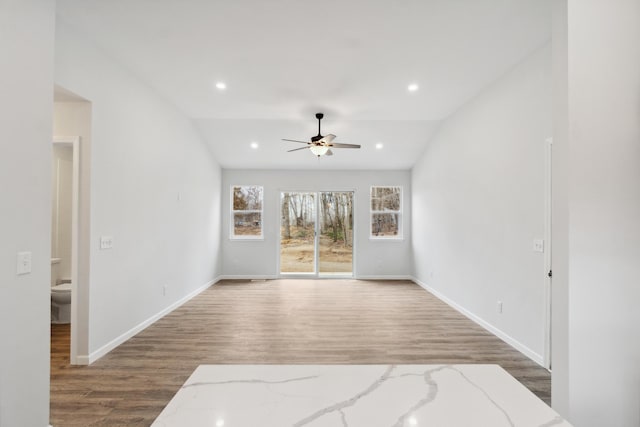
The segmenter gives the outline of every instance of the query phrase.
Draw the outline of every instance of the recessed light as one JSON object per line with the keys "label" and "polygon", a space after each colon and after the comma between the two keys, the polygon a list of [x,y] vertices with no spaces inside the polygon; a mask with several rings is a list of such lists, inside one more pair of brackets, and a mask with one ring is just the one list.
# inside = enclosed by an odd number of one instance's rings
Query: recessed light
{"label": "recessed light", "polygon": [[409,424],[412,426],[417,426],[418,424],[418,422],[416,418],[414,417],[410,417],[409,420]]}
{"label": "recessed light", "polygon": [[215,85],[217,89],[222,90],[226,89],[227,86],[226,85],[224,82],[217,82]]}
{"label": "recessed light", "polygon": [[253,149],[258,149],[259,145],[257,142],[251,142],[250,147]]}
{"label": "recessed light", "polygon": [[380,150],[385,146],[381,143],[377,143],[375,146],[376,150]]}
{"label": "recessed light", "polygon": [[415,83],[413,83],[407,86],[409,87],[407,88],[410,92],[414,92],[418,90],[419,88],[419,86]]}
{"label": "recessed light", "polygon": [[223,427],[225,424],[224,420],[222,419],[218,419],[216,422],[216,427]]}

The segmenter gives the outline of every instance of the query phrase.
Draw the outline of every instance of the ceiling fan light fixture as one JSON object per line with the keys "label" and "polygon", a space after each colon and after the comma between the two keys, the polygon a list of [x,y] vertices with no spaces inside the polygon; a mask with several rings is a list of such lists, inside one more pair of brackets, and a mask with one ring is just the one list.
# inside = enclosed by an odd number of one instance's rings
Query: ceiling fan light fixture
{"label": "ceiling fan light fixture", "polygon": [[318,156],[322,156],[326,154],[329,149],[329,147],[328,146],[320,145],[314,145],[310,147],[311,152],[315,155]]}

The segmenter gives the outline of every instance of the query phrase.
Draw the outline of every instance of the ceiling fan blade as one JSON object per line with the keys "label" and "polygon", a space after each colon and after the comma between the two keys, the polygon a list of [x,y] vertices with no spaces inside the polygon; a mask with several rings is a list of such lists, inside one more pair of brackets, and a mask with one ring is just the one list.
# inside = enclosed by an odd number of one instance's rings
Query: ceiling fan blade
{"label": "ceiling fan blade", "polygon": [[286,151],[288,152],[291,152],[301,150],[307,149],[310,147],[303,147],[299,148]]}
{"label": "ceiling fan blade", "polygon": [[310,143],[306,141],[302,141],[289,139],[282,139],[282,141],[293,142],[299,143],[310,144]]}
{"label": "ceiling fan blade", "polygon": [[328,145],[334,148],[361,148],[361,146],[356,144],[347,144],[337,143],[333,143]]}
{"label": "ceiling fan blade", "polygon": [[336,137],[336,135],[331,134],[327,134],[329,135],[324,136],[319,142],[331,143]]}
{"label": "ceiling fan blade", "polygon": [[329,149],[325,154],[325,156],[332,156],[334,153]]}

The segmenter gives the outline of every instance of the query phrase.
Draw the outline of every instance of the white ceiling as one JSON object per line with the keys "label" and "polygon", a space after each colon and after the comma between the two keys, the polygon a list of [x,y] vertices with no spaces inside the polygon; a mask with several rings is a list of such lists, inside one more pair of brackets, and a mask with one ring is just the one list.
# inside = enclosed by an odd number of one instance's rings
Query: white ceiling
{"label": "white ceiling", "polygon": [[[57,0],[58,16],[100,46],[105,52],[161,93],[196,123],[222,167],[233,168],[410,168],[440,121],[551,38],[550,0],[325,0],[317,3],[305,0]],[[281,142],[279,138],[306,139],[317,133],[314,113],[324,111],[323,132],[339,135],[335,142],[362,144],[362,150],[335,150],[335,156],[318,161],[307,151],[284,153],[295,144]],[[421,87],[417,92],[407,92],[407,84],[415,82]],[[222,92],[215,88],[216,81],[224,81],[228,88]],[[372,148],[378,141],[386,145],[380,152]],[[249,149],[251,140],[261,144],[258,150]]]}

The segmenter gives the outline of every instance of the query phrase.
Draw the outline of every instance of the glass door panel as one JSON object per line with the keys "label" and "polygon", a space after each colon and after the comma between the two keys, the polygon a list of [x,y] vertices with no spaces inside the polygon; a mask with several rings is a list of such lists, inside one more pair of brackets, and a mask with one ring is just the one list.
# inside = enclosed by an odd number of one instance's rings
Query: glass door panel
{"label": "glass door panel", "polygon": [[319,196],[319,274],[324,275],[351,275],[353,270],[353,192],[321,192]]}
{"label": "glass door panel", "polygon": [[281,197],[281,230],[280,253],[280,273],[316,273],[316,246],[315,242],[316,228],[316,193],[302,192],[282,192]]}

